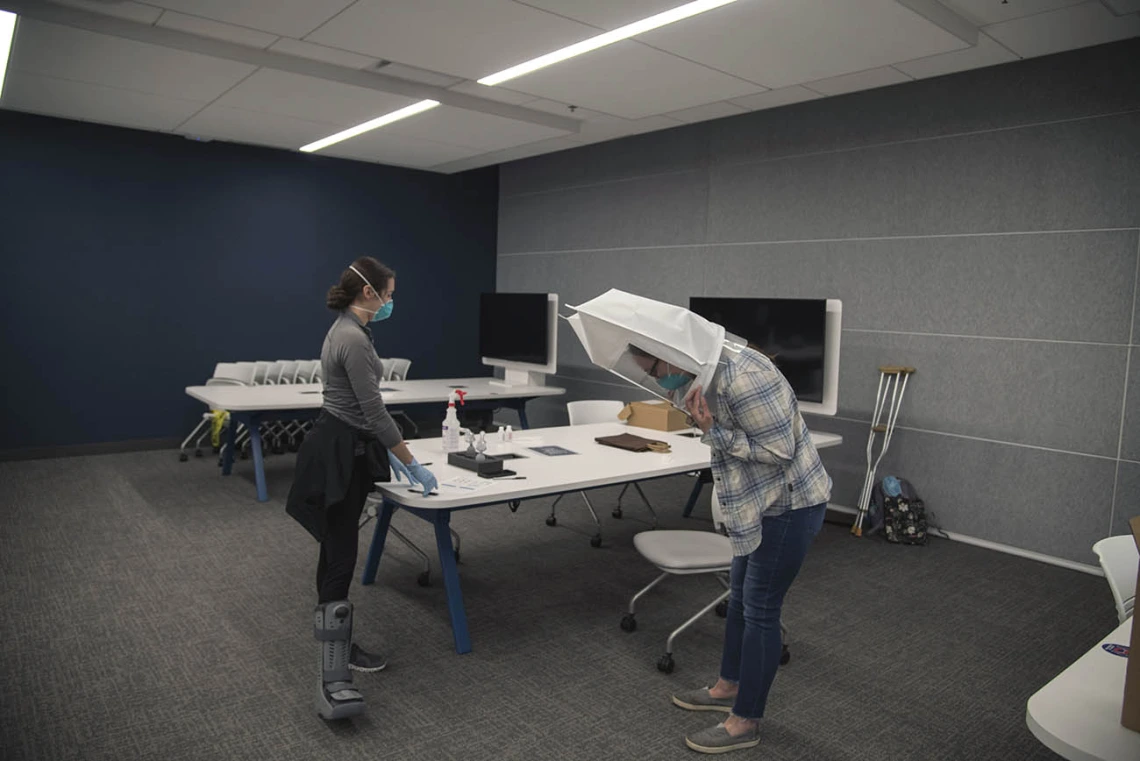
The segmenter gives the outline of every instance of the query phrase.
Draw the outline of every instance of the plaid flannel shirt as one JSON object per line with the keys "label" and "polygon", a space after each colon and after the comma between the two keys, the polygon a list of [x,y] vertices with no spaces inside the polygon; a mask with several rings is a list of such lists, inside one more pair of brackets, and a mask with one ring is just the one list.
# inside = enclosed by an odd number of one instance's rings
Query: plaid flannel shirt
{"label": "plaid flannel shirt", "polygon": [[712,428],[702,439],[712,450],[711,460],[715,486],[735,556],[748,555],[761,545],[763,518],[829,501],[832,482],[825,470],[799,410],[796,398],[787,380],[767,357],[748,348],[727,363],[716,385],[716,411]]}

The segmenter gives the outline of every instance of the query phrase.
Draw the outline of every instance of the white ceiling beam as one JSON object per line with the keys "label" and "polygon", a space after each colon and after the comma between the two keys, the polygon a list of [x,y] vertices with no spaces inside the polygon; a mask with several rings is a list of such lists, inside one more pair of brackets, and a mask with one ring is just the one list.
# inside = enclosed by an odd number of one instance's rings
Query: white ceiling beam
{"label": "white ceiling beam", "polygon": [[972,46],[977,44],[979,32],[977,26],[956,12],[937,0],[896,0],[897,3],[911,10],[955,37]]}
{"label": "white ceiling beam", "polygon": [[578,131],[581,123],[577,120],[385,75],[380,73],[358,70],[267,50],[260,50],[233,43],[53,4],[44,0],[0,0],[0,9],[10,10],[24,17],[179,50],[332,81],[387,93],[422,99],[436,100],[446,105],[574,133]]}

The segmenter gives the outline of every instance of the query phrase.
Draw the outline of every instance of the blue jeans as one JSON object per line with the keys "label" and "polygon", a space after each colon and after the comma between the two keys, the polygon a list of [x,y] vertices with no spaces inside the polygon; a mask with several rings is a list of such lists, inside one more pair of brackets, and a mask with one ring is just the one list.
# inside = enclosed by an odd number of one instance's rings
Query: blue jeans
{"label": "blue jeans", "polygon": [[720,677],[739,686],[732,713],[741,718],[757,719],[763,716],[768,694],[775,677],[782,651],[780,623],[782,605],[785,595],[800,569],[811,543],[822,527],[826,503],[762,518],[762,544],[749,555],[734,557],[731,571],[731,593],[729,597],[724,646]]}

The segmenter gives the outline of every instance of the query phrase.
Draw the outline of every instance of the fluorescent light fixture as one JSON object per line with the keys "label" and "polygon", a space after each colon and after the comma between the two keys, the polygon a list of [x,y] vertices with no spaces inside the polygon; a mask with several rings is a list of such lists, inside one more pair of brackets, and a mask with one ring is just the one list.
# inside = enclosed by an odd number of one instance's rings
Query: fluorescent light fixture
{"label": "fluorescent light fixture", "polygon": [[304,146],[298,149],[303,152],[315,152],[342,141],[434,108],[440,105],[439,101],[427,99],[360,124]]}
{"label": "fluorescent light fixture", "polygon": [[0,94],[2,96],[7,66],[14,35],[17,17],[15,13],[0,10]]}
{"label": "fluorescent light fixture", "polygon": [[568,59],[681,20],[730,4],[737,0],[696,0],[675,8],[590,38],[477,80],[479,84],[493,86]]}

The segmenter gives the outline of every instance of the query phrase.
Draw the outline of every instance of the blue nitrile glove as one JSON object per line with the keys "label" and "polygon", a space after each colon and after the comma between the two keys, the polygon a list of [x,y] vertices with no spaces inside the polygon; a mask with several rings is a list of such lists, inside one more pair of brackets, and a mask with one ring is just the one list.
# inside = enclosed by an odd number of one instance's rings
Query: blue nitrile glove
{"label": "blue nitrile glove", "polygon": [[434,489],[438,487],[438,482],[435,476],[426,468],[415,460],[407,467],[413,480],[424,487],[423,493],[425,497]]}
{"label": "blue nitrile glove", "polygon": [[401,481],[402,477],[407,479],[410,484],[416,484],[407,466],[402,463],[393,453],[389,451],[388,455],[392,472],[396,481]]}

